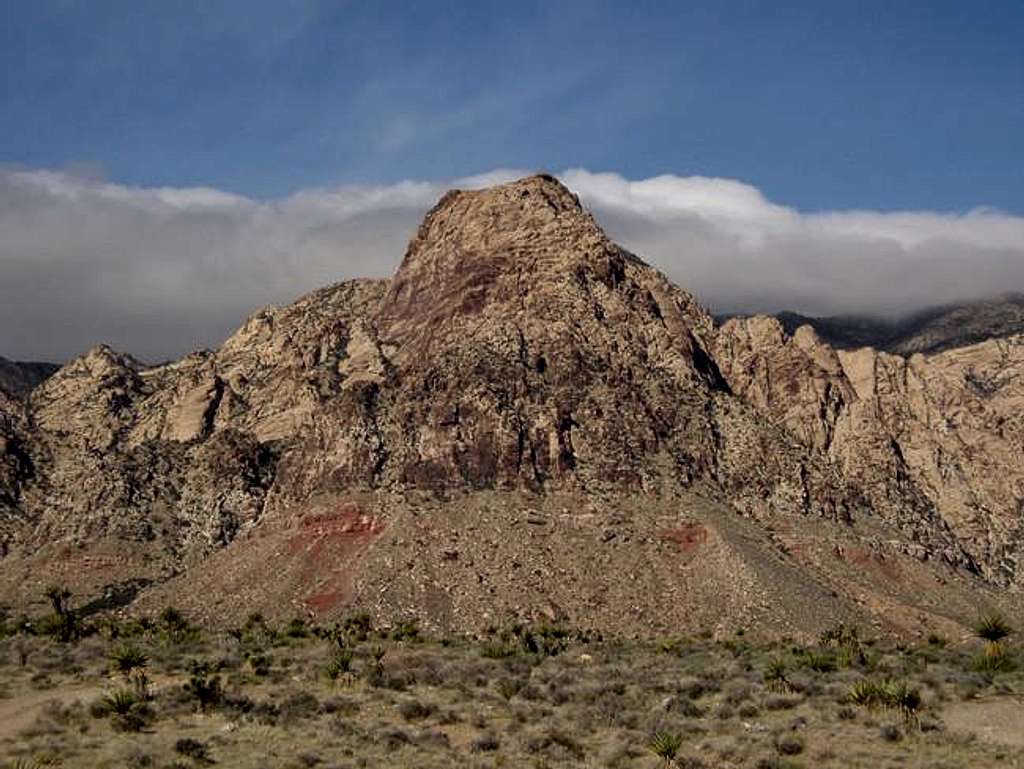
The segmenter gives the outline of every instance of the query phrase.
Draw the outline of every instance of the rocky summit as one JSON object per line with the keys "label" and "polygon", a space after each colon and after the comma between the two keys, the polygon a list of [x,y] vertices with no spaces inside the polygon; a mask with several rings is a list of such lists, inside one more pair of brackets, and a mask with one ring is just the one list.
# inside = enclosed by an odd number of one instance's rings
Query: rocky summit
{"label": "rocky summit", "polygon": [[982,605],[1018,608],[1024,579],[1022,421],[1024,337],[1012,334],[927,355],[834,349],[807,326],[789,334],[775,318],[731,319],[719,328],[692,295],[610,240],[571,192],[551,176],[540,175],[484,190],[450,192],[428,213],[391,280],[343,282],[254,315],[221,347],[153,368],[100,345],[27,391],[0,393],[0,600],[17,605],[38,599],[43,585],[61,581],[94,605],[145,611],[173,604],[216,624],[252,613],[328,619],[359,607],[388,623],[415,616],[428,628],[471,632],[509,620],[545,620],[645,636],[687,629],[805,634],[845,620],[899,633],[954,630]]}

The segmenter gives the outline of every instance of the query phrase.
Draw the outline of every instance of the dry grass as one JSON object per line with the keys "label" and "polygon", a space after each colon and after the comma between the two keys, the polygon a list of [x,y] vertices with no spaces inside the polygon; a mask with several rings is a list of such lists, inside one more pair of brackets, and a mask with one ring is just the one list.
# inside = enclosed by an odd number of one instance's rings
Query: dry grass
{"label": "dry grass", "polygon": [[542,628],[510,629],[486,639],[426,639],[410,624],[377,632],[361,618],[334,628],[312,628],[296,623],[274,627],[257,618],[229,634],[200,633],[172,615],[170,623],[108,624],[99,633],[69,644],[27,634],[0,639],[0,767],[44,766],[176,769],[216,765],[253,769],[320,767],[649,767],[1024,767],[1024,752],[943,728],[943,708],[970,700],[1019,696],[1024,689],[1023,673],[973,670],[977,644],[898,646],[858,638],[855,654],[827,638],[815,647],[684,638],[660,643],[600,641]]}

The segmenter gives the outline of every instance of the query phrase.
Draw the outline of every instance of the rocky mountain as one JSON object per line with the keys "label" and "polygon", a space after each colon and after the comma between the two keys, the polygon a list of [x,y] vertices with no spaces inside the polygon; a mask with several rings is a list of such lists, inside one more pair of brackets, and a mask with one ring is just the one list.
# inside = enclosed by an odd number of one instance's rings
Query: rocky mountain
{"label": "rocky mountain", "polygon": [[0,446],[0,597],[22,604],[50,580],[145,611],[173,603],[212,622],[232,622],[250,612],[330,618],[359,605],[387,621],[415,615],[430,627],[471,631],[505,620],[541,618],[647,635],[699,628],[805,634],[844,618],[906,632],[954,628],[981,603],[1016,605],[1020,586],[1020,470],[1012,466],[1022,433],[1013,406],[1020,390],[1015,336],[931,357],[836,351],[807,328],[790,337],[774,319],[731,320],[720,328],[692,296],[609,240],[571,192],[544,174],[481,191],[452,191],[426,216],[392,280],[343,282],[254,315],[220,348],[151,368],[101,345],[65,366],[30,392],[27,403],[2,403],[4,439]]}
{"label": "rocky mountain", "polygon": [[[821,338],[837,349],[851,349],[868,346],[902,355],[910,355],[917,352],[932,353],[973,344],[990,339],[1016,336],[1024,333],[1024,295],[1013,293],[986,300],[931,308],[894,320],[864,316],[848,316],[811,317],[785,311],[775,316],[789,335],[802,326],[810,325]],[[730,316],[722,316],[719,321],[724,323]]]}

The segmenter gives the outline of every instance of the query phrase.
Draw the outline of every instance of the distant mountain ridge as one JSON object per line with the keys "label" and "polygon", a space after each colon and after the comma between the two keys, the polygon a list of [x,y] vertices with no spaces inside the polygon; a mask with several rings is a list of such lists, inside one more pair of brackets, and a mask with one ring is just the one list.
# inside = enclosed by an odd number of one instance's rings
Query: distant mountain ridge
{"label": "distant mountain ridge", "polygon": [[36,386],[57,371],[61,367],[55,364],[42,362],[19,362],[0,357],[0,389],[12,397],[23,398]]}
{"label": "distant mountain ridge", "polygon": [[[793,334],[800,326],[810,325],[824,341],[839,349],[852,349],[869,346],[879,350],[904,355],[919,353],[933,353],[973,344],[995,338],[1001,338],[1024,333],[1024,294],[1010,293],[1000,297],[929,308],[898,320],[887,320],[870,316],[846,315],[814,317],[788,311],[774,314],[788,334]],[[744,317],[725,314],[715,318],[721,324],[731,317]]]}

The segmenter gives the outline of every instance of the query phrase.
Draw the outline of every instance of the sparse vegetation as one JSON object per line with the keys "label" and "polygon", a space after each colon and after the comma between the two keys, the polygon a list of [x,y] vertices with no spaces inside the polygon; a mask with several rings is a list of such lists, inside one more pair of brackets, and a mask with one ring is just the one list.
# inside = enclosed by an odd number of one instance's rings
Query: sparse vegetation
{"label": "sparse vegetation", "polygon": [[[747,634],[716,641],[706,637],[655,643],[598,640],[570,629],[508,625],[479,639],[426,637],[413,620],[378,628],[363,614],[326,627],[292,621],[278,624],[257,615],[225,633],[198,632],[182,614],[167,610],[154,619],[104,620],[100,632],[65,643],[24,631],[0,641],[11,652],[0,663],[8,702],[47,688],[55,698],[0,742],[0,752],[34,759],[51,750],[64,767],[263,767],[419,765],[649,768],[848,766],[843,745],[856,745],[860,764],[894,765],[913,742],[917,765],[1007,766],[1008,749],[957,738],[940,727],[944,706],[1024,691],[1024,673],[1001,672],[998,678],[974,672],[976,648],[922,642],[920,646],[879,642],[842,627],[821,636],[815,645],[758,642]],[[17,649],[28,647],[23,668]],[[1012,652],[1004,635],[999,648]],[[110,689],[111,675],[122,685]]]}

